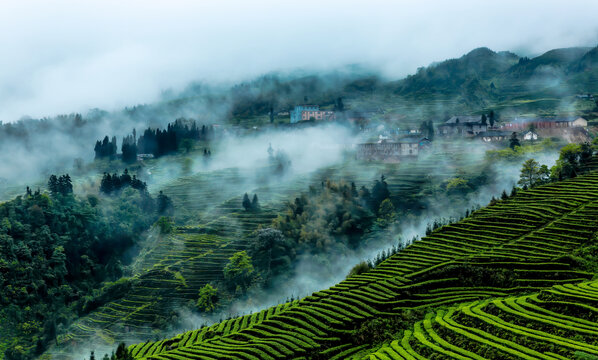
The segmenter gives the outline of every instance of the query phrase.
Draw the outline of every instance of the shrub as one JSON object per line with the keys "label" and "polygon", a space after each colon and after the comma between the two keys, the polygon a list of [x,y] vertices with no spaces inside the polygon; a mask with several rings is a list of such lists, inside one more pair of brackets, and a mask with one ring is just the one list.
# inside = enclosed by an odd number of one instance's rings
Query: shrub
{"label": "shrub", "polygon": [[160,217],[156,223],[160,232],[160,234],[169,234],[172,232],[173,228],[173,222],[171,218],[169,217],[163,216],[161,217]]}
{"label": "shrub", "polygon": [[371,268],[368,262],[364,261],[362,261],[354,266],[351,270],[347,276],[348,277],[361,274],[368,272]]}

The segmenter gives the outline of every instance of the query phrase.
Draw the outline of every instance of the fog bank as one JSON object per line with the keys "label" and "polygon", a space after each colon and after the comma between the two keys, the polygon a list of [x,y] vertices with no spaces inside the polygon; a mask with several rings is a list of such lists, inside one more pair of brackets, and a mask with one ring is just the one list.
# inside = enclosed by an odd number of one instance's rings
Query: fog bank
{"label": "fog bank", "polygon": [[387,76],[395,78],[414,73],[417,67],[461,55],[476,47],[486,46],[494,50],[510,50],[522,55],[535,55],[553,48],[575,46],[594,46],[598,40],[598,26],[595,21],[598,3],[590,0],[562,1],[504,1],[491,3],[462,0],[454,1],[328,1],[324,3],[310,0],[300,2],[184,0],[168,1],[88,1],[60,0],[49,2],[40,0],[8,1],[0,3],[0,45],[5,55],[0,60],[0,121],[12,122],[24,115],[39,117],[61,113],[82,112],[95,107],[115,109],[128,105],[157,101],[167,89],[180,89],[193,80],[226,83],[237,82],[266,72],[302,68],[325,70],[352,63],[366,64],[381,69]]}

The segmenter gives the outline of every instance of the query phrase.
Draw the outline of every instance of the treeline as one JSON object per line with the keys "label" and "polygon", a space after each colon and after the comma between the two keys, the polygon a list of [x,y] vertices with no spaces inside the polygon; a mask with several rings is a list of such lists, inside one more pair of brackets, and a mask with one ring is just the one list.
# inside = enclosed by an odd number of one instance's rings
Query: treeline
{"label": "treeline", "polygon": [[[117,347],[116,351],[112,351],[110,355],[106,353],[101,359],[102,360],[132,360],[134,359],[133,355],[129,352],[125,344],[121,342]],[[89,360],[96,360],[95,352],[91,351],[90,355]],[[96,358],[99,359],[101,358]]]}
{"label": "treeline", "polygon": [[[199,125],[195,120],[185,119],[181,118],[167,125],[166,129],[152,128],[148,128],[137,138],[136,130],[131,134],[123,138],[121,148],[123,162],[131,163],[136,162],[138,154],[149,154],[158,157],[176,152],[181,148],[185,148],[188,152],[193,146],[193,141],[211,141],[214,137],[214,126]],[[96,159],[103,158],[115,158],[117,155],[117,146],[115,137],[110,140],[107,135],[102,141],[97,140],[94,149]]]}

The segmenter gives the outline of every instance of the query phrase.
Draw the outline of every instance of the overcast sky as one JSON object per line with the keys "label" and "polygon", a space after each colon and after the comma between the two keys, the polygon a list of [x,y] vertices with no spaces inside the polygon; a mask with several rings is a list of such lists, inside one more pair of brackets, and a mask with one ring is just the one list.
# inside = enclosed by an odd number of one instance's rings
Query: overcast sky
{"label": "overcast sky", "polygon": [[182,0],[76,0],[0,0],[0,121],[13,121],[24,115],[40,116],[86,110],[95,107],[110,109],[154,101],[165,88],[179,89],[191,81],[236,81],[271,71],[304,68],[324,69],[350,63],[358,63],[375,66],[389,76],[398,77],[414,72],[417,67],[448,58],[457,57],[476,47],[486,46],[494,50],[510,50],[522,55],[534,55],[556,47],[595,46],[598,42],[598,1],[523,1],[420,1],[344,1]]}

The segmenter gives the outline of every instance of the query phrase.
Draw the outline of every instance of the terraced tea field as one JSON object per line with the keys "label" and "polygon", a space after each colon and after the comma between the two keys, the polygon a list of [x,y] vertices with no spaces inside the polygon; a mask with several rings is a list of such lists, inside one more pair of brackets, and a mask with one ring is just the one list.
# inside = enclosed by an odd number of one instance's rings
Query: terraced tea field
{"label": "terraced tea field", "polygon": [[[135,275],[132,290],[122,298],[106,304],[74,323],[65,334],[59,337],[60,346],[52,354],[58,357],[65,349],[92,339],[110,344],[132,337],[139,339],[155,339],[159,329],[178,315],[178,310],[197,299],[199,289],[209,282],[222,279],[222,269],[232,254],[247,247],[248,239],[260,225],[267,226],[285,207],[285,203],[312,186],[318,186],[327,179],[338,181],[354,181],[358,187],[362,185],[371,186],[373,180],[385,174],[393,198],[403,201],[408,197],[426,196],[418,194],[426,184],[438,183],[454,176],[455,169],[460,168],[475,172],[481,167],[480,158],[466,156],[458,147],[451,145],[451,148],[439,147],[417,161],[397,164],[360,163],[349,161],[310,173],[295,175],[282,181],[275,181],[252,188],[251,173],[238,169],[228,169],[205,173],[199,173],[173,180],[163,187],[163,191],[172,198],[177,210],[175,216],[190,225],[179,225],[173,234],[164,236],[154,233],[150,234],[133,266]],[[257,212],[247,212],[241,208],[243,191],[259,195],[261,210]],[[442,161],[444,165],[440,168],[437,161]]]}
{"label": "terraced tea field", "polygon": [[428,313],[423,320],[416,322],[413,329],[405,331],[403,336],[364,358],[372,360],[444,358],[465,359],[510,358],[558,360],[580,358],[595,358],[598,354],[598,324],[596,316],[598,297],[598,281],[573,284],[557,285],[547,290],[529,295],[508,297],[489,300],[479,300],[446,309]]}
{"label": "terraced tea field", "polygon": [[[517,196],[479,210],[459,222],[444,226],[389,258],[371,271],[351,277],[330,288],[315,293],[291,304],[268,318],[251,317],[234,320],[245,325],[230,329],[205,337],[193,336],[202,330],[185,333],[170,339],[130,346],[135,358],[160,359],[271,359],[294,358],[340,359],[353,357],[374,359],[481,358],[526,358],[573,359],[577,352],[598,355],[597,318],[598,282],[589,282],[596,274],[584,271],[568,254],[594,241],[598,227],[598,171],[577,178],[520,192]],[[362,323],[375,318],[403,316],[407,312],[423,315],[397,340],[378,348],[354,335]]]}

